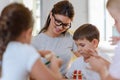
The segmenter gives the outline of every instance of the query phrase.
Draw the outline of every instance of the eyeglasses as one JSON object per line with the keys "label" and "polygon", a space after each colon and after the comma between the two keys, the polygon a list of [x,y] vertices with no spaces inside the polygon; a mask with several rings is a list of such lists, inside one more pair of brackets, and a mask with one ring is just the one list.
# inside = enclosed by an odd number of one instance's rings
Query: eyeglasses
{"label": "eyeglasses", "polygon": [[54,22],[56,26],[62,26],[63,29],[67,29],[71,28],[71,23],[67,24],[69,23],[61,23],[63,22],[57,19],[56,18],[53,14],[54,20]]}

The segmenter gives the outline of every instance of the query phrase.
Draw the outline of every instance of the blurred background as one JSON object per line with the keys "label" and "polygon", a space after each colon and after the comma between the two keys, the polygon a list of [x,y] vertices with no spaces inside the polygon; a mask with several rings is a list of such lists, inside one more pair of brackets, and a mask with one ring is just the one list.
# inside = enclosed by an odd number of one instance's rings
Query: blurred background
{"label": "blurred background", "polygon": [[[72,23],[72,27],[71,27],[70,31],[74,32],[79,26],[85,23],[91,23],[97,26],[100,32],[100,47],[101,45],[103,49],[104,49],[110,53],[112,50],[113,52],[113,47],[110,45],[109,44],[110,37],[111,37],[113,32],[112,32],[113,30],[114,22],[110,15],[109,14],[106,8],[106,1],[108,0],[68,0],[73,4],[75,11],[75,15],[74,19]],[[60,0],[0,0],[0,13],[4,6],[5,6],[10,3],[15,2],[19,2],[25,4],[29,9],[33,11],[33,14],[35,19],[35,23],[33,32],[33,36],[37,35],[42,27],[43,27],[47,17],[53,6],[53,4],[57,3],[58,1],[62,1]],[[108,45],[105,45],[106,44]]]}

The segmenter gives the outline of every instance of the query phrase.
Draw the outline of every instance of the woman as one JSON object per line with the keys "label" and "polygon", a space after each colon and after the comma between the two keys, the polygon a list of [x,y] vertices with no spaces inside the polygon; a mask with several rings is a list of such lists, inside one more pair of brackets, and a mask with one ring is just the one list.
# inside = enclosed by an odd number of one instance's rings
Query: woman
{"label": "woman", "polygon": [[69,61],[70,61],[72,55],[71,51],[74,52],[76,48],[77,51],[77,48],[72,38],[72,37],[69,32],[67,32],[70,27],[71,27],[71,23],[73,19],[74,15],[74,9],[72,5],[69,1],[65,0],[63,1],[61,1],[55,4],[52,9],[49,15],[48,16],[45,26],[41,30],[39,34],[40,35],[35,36],[32,41],[32,44],[36,49],[41,50],[49,50],[53,52],[54,52],[54,54],[63,60],[62,66],[61,69],[61,73],[64,75],[66,73]]}

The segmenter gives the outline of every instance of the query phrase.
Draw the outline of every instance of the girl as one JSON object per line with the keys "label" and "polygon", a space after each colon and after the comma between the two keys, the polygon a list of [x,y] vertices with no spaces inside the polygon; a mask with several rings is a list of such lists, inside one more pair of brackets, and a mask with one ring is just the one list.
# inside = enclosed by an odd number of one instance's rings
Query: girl
{"label": "girl", "polygon": [[[28,80],[28,78],[29,76],[36,80],[61,80],[61,75],[59,72],[60,60],[58,59],[54,56],[46,57],[51,61],[51,65],[49,70],[41,61],[40,58],[41,57],[37,51],[29,44],[31,39],[32,30],[33,26],[33,18],[30,10],[23,5],[18,3],[12,3],[4,8],[1,14],[0,21],[0,53],[2,61],[2,75],[1,79],[4,80]],[[53,65],[54,63],[54,67]]]}

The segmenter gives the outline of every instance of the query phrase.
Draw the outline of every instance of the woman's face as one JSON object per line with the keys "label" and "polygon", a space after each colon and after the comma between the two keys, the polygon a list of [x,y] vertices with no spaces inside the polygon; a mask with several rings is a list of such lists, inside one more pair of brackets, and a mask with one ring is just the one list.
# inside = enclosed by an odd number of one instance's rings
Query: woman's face
{"label": "woman's face", "polygon": [[48,29],[49,30],[55,35],[57,36],[69,29],[71,26],[71,19],[69,17],[57,14],[52,15],[52,13],[50,16],[51,20],[50,25]]}

